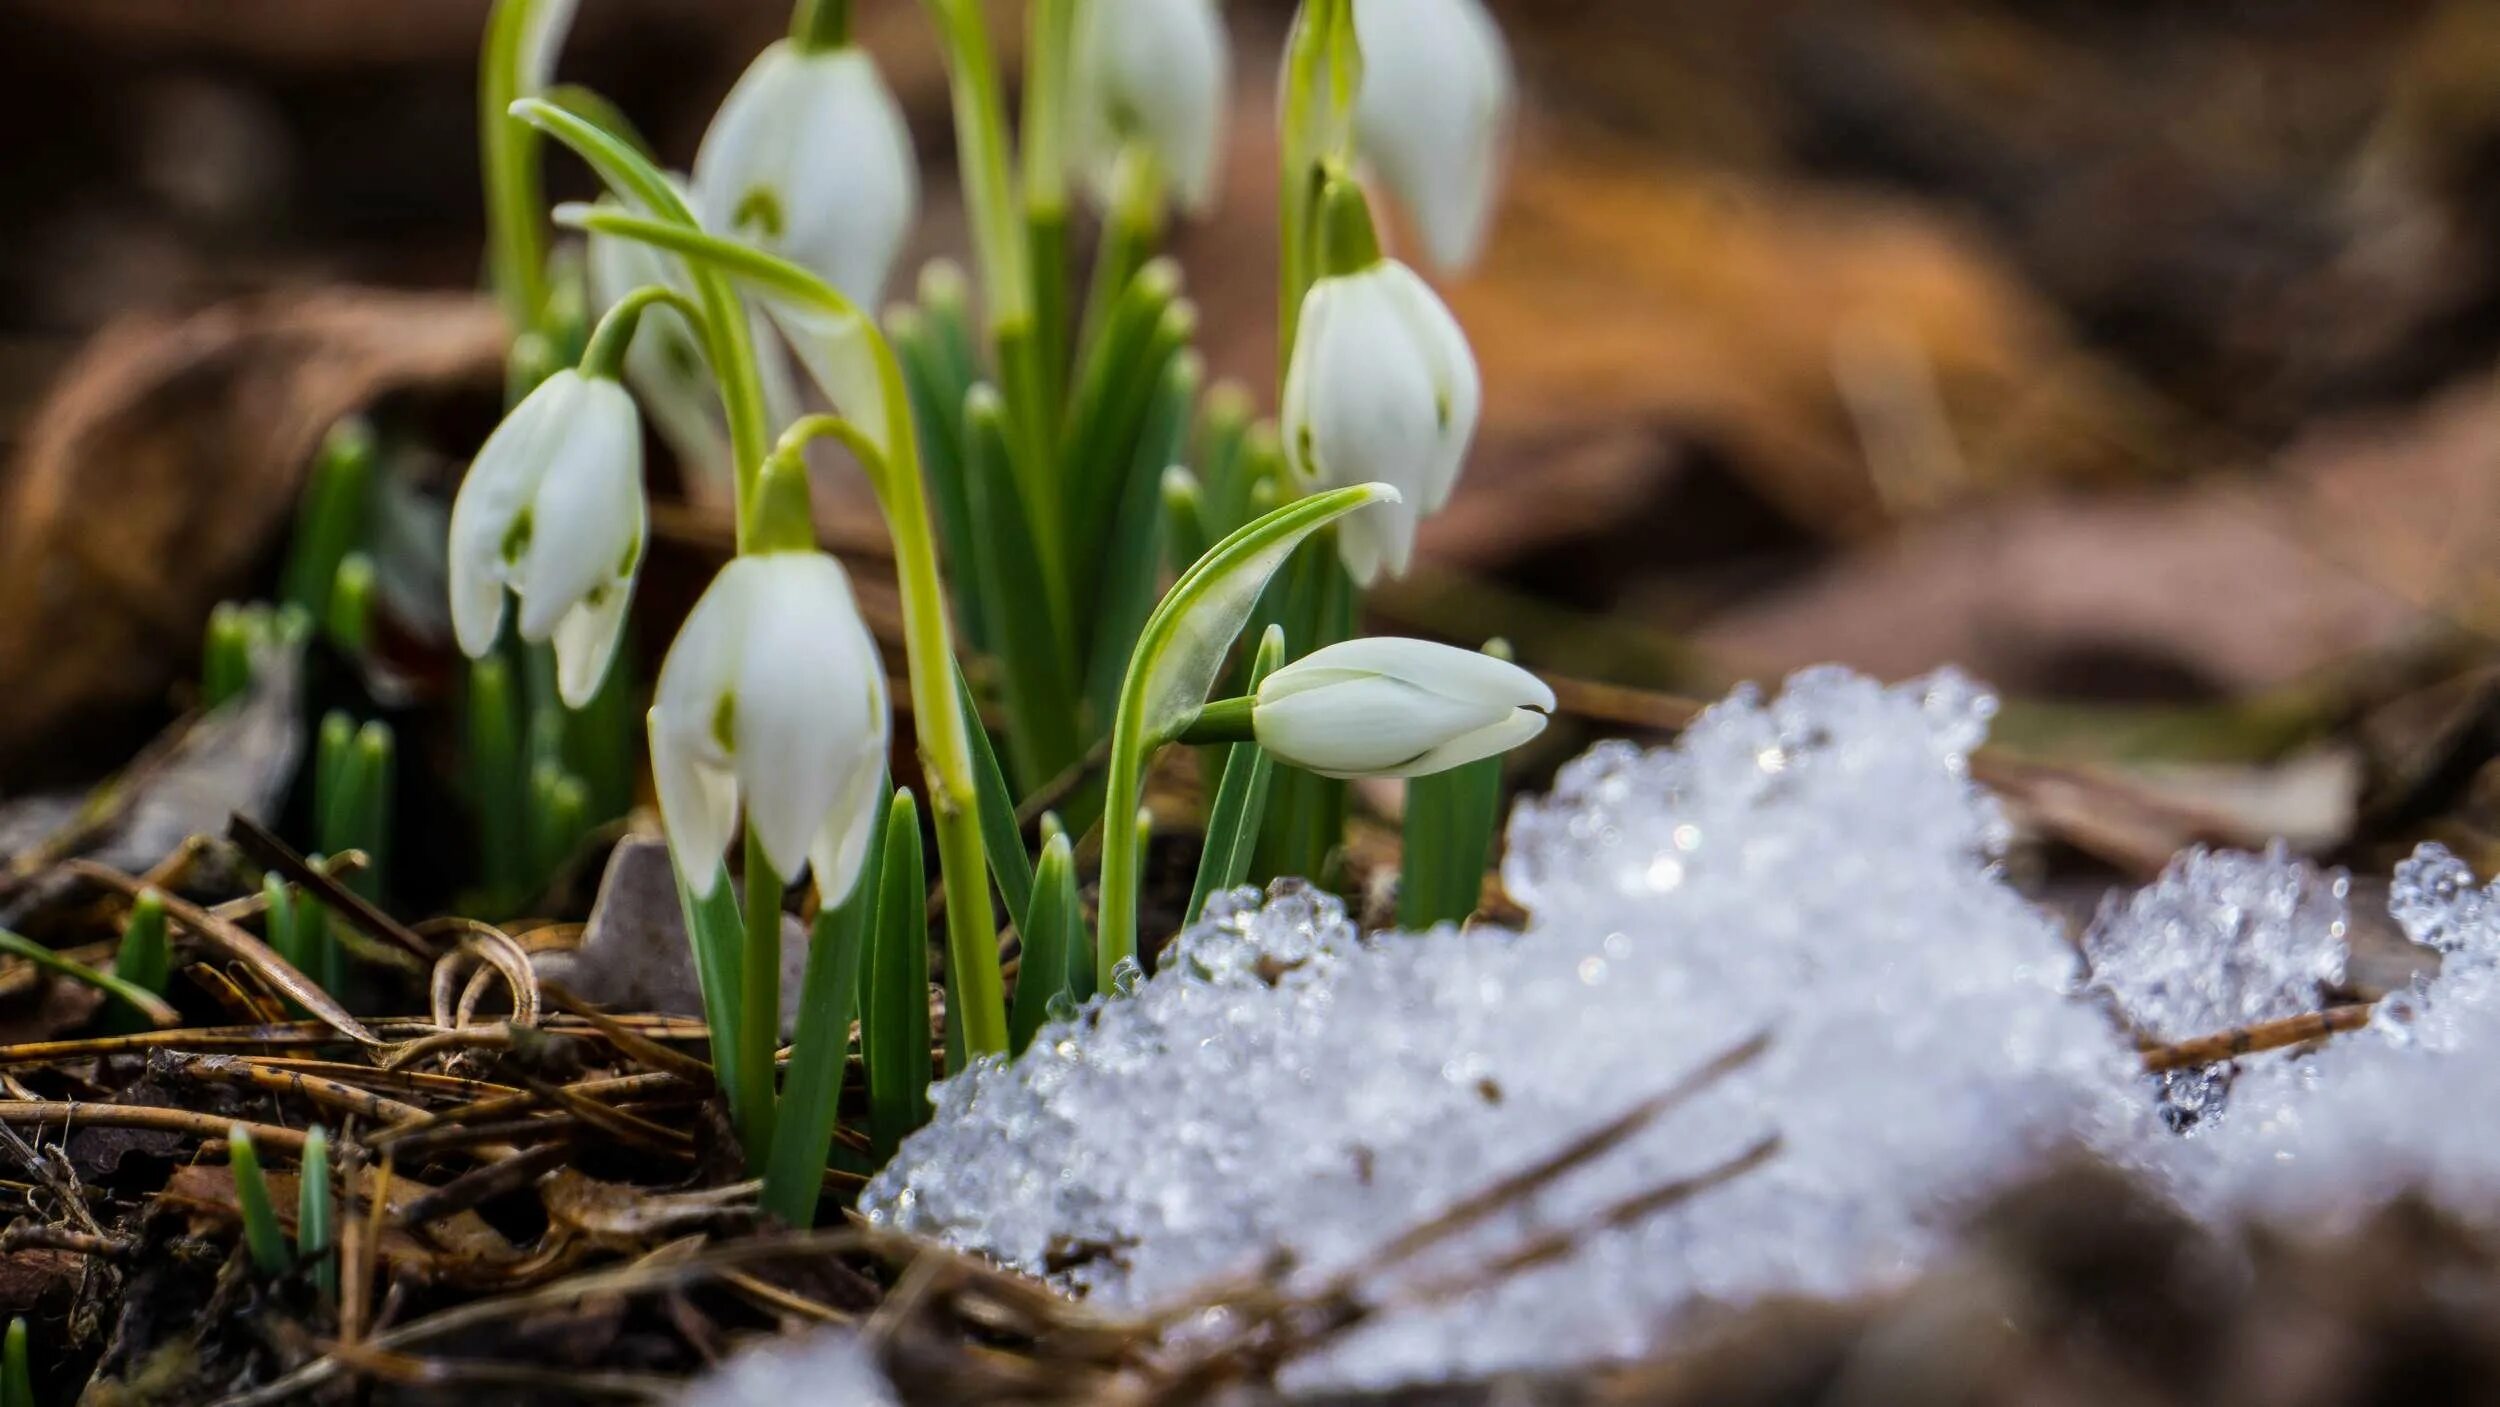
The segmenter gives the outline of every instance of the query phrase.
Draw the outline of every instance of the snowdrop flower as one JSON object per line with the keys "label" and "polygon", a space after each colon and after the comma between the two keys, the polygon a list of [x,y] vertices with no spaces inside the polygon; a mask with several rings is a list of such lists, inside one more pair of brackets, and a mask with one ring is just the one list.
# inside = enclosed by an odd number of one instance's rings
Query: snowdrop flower
{"label": "snowdrop flower", "polygon": [[1369,586],[1382,574],[1402,576],[1410,564],[1419,518],[1443,507],[1453,489],[1477,419],[1481,390],[1477,367],[1464,334],[1442,301],[1412,270],[1395,260],[1376,258],[1356,272],[1319,278],[1306,295],[1284,390],[1283,423],[1288,457],[1304,483],[1328,489],[1379,480],[1398,488],[1402,497],[1338,523],[1340,555],[1357,584]]}
{"label": "snowdrop flower", "polygon": [[559,692],[567,706],[582,707],[596,692],[617,646],[647,535],[640,420],[632,396],[615,380],[567,369],[548,377],[510,412],[479,450],[455,498],[449,529],[448,578],[455,635],[465,654],[481,658],[493,648],[502,626],[506,587],[520,598],[519,635],[528,642],[554,641]]}
{"label": "snowdrop flower", "polygon": [[809,268],[863,308],[875,308],[917,205],[917,167],[901,111],[868,54],[855,46],[810,49],[785,39],[764,50],[728,94],[702,141],[694,164],[695,209],[704,228],[747,241]]}
{"label": "snowdrop flower", "polygon": [[1211,199],[1218,170],[1223,120],[1228,100],[1230,58],[1227,38],[1214,0],[1088,0],[1073,55],[1074,143],[1079,160],[1092,176],[1100,199],[1109,204],[1115,163],[1124,142],[1136,141],[1149,150],[1183,206],[1202,210]]}
{"label": "snowdrop flower", "polygon": [[1550,688],[1522,668],[1490,655],[1414,638],[1361,638],[1323,648],[1270,674],[1256,691],[1251,720],[1260,746],[1290,765],[1331,777],[1409,777],[1435,773],[1508,750],[1538,735],[1556,701]]}
{"label": "snowdrop flower", "polygon": [[665,828],[681,873],[692,893],[708,896],[743,802],[748,825],[776,874],[790,878],[809,867],[824,903],[838,903],[849,893],[861,869],[889,744],[889,708],[881,662],[839,562],[820,551],[801,549],[742,555],[724,568],[693,609],[663,663],[649,720],[653,769]]}
{"label": "snowdrop flower", "polygon": [[1501,33],[1480,0],[1357,0],[1353,13],[1364,65],[1355,114],[1358,147],[1413,216],[1432,264],[1446,270],[1466,267],[1477,256],[1497,193],[1499,147],[1514,93],[1510,61]]}

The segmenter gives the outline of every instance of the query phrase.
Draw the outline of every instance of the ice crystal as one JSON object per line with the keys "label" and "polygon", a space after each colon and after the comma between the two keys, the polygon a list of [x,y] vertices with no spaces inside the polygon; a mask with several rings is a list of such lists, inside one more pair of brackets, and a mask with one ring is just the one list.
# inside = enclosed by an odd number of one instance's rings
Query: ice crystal
{"label": "ice crystal", "polygon": [[[1951,673],[1890,690],[1840,670],[1813,670],[1768,703],[1745,691],[1705,714],[1674,749],[1602,744],[1513,816],[1506,879],[1536,915],[1524,933],[1491,928],[1361,938],[1334,901],[1297,885],[1222,898],[1128,997],[1094,1001],[1012,1064],[984,1064],[936,1089],[936,1116],[864,1194],[870,1217],[973,1248],[1119,1307],[1159,1304],[1228,1276],[1283,1271],[1304,1288],[1344,1273],[1383,1304],[1421,1284],[1447,1285],[1535,1236],[1594,1225],[1603,1212],[1778,1136],[1773,1160],[1685,1203],[1582,1238],[1566,1259],[1420,1307],[1391,1307],[1293,1375],[1303,1381],[1375,1384],[1598,1359],[1642,1350],[1679,1313],[1778,1291],[1839,1292],[1897,1280],[1928,1257],[1955,1202],[2021,1173],[2049,1146],[2077,1136],[2123,1146],[2149,1118],[2130,1048],[2098,1008],[2073,997],[2074,957],[2055,927],[1994,872],[2005,819],[1967,775],[1994,700]],[[1382,1243],[1619,1115],[1756,1032],[1770,1036],[1769,1052],[1601,1158],[1391,1272],[1371,1268]]]}
{"label": "ice crystal", "polygon": [[2369,1027],[2337,1037],[2313,1053],[2249,1070],[2234,1091],[2231,1112],[2190,1157],[2180,1150],[2158,1158],[2190,1206],[2214,1215],[2249,1211],[2308,1222],[2349,1223],[2401,1191],[2420,1191],[2454,1212],[2488,1222],[2500,1219],[2500,894],[2479,887],[2463,862],[2435,844],[2423,846],[2396,868],[2389,909],[2409,937],[2443,953],[2440,970],[2383,999]]}
{"label": "ice crystal", "polygon": [[[2279,842],[2262,855],[2195,848],[2175,858],[2157,881],[2126,898],[2107,899],[2082,941],[2092,984],[2138,1032],[2164,1042],[2181,1041],[2316,1010],[2345,973],[2349,878],[2341,870],[2323,871],[2292,856]],[[2219,1115],[2238,1067],[2223,1063],[2165,1073],[2158,1081],[2165,1116],[2174,1127],[2187,1130]]]}

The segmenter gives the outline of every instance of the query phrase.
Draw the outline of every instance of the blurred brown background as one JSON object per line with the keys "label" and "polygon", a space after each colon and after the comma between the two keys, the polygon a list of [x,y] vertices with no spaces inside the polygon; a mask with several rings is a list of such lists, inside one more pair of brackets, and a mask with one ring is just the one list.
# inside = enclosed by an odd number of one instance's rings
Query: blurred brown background
{"label": "blurred brown background", "polygon": [[[2119,1],[1517,0],[1498,6],[1525,85],[1507,202],[1483,266],[1448,289],[1484,365],[1488,414],[1458,502],[1427,529],[1427,568],[1375,602],[1389,622],[1451,637],[1520,636],[1532,664],[1694,693],[1832,658],[1894,676],[1953,660],[2028,700],[2229,710],[2193,750],[2253,755],[2346,723],[2405,682],[2480,662],[2500,528],[2500,4],[2303,0],[2177,5]],[[161,694],[211,602],[265,570],[303,452],[327,416],[374,398],[492,387],[492,325],[471,301],[481,241],[471,80],[486,0],[7,0],[0,4],[0,102],[8,143],[0,278],[0,684],[41,698],[0,707],[0,759],[21,758],[52,729]],[[1239,104],[1223,202],[1179,241],[1213,365],[1272,398],[1272,76],[1283,3],[1234,4]],[[562,74],[610,94],[673,161],[688,159],[712,103],[787,13],[772,0],[586,0]],[[960,249],[942,83],[921,13],[905,0],[861,0],[863,31],[903,95],[930,170],[924,254]],[[451,295],[413,303],[302,307],[295,295],[343,284]],[[89,678],[60,664],[74,636],[111,640]],[[584,173],[555,158],[553,192],[588,194]],[[74,507],[126,505],[118,536]],[[100,601],[112,630],[59,623]]]}

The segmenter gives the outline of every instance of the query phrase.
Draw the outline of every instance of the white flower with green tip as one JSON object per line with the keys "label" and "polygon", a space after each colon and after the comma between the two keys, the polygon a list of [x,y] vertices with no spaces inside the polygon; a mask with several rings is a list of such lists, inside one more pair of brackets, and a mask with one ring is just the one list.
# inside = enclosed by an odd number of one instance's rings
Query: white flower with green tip
{"label": "white flower with green tip", "polygon": [[785,39],[765,48],[725,98],[701,143],[694,165],[695,208],[704,228],[750,243],[808,268],[862,307],[875,308],[917,208],[917,161],[898,105],[867,52],[852,45],[813,49]]}
{"label": "white flower with green tip", "polygon": [[559,693],[568,706],[580,708],[594,695],[616,650],[647,537],[640,418],[631,395],[615,380],[565,369],[547,378],[504,418],[475,457],[455,500],[450,522],[448,558],[449,592],[456,637],[465,654],[480,658],[493,649],[502,627],[507,589],[519,598],[518,632],[523,641],[553,643]]}
{"label": "white flower with green tip", "polygon": [[741,555],[724,568],[690,613],[663,663],[649,720],[652,761],[664,825],[682,877],[696,896],[709,895],[742,808],[750,831],[776,874],[789,879],[810,868],[823,903],[839,903],[853,888],[862,866],[890,741],[889,705],[881,660],[838,561],[810,548]]}
{"label": "white flower with green tip", "polygon": [[1229,98],[1231,54],[1220,14],[1211,0],[1091,0],[1085,7],[1073,58],[1074,136],[1078,159],[1108,204],[1114,165],[1124,144],[1137,141],[1149,151],[1182,205],[1201,210],[1211,201],[1220,164],[1223,120]]}
{"label": "white flower with green tip", "polygon": [[1412,270],[1393,259],[1377,258],[1354,272],[1319,278],[1305,297],[1283,396],[1283,428],[1289,460],[1304,483],[1325,488],[1379,480],[1398,488],[1402,500],[1341,521],[1337,529],[1341,559],[1358,585],[1404,575],[1410,564],[1420,519],[1447,504],[1479,417],[1481,390],[1478,368],[1464,333],[1436,293]]}

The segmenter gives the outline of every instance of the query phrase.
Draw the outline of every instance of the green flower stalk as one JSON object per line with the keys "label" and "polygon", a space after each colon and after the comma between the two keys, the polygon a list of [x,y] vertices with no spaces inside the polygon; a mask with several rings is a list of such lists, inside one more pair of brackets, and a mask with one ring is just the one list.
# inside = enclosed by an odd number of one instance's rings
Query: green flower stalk
{"label": "green flower stalk", "polygon": [[[935,826],[946,896],[950,971],[955,975],[967,1048],[974,1055],[1005,1052],[1007,1039],[1003,985],[989,914],[985,857],[968,724],[955,696],[953,649],[934,529],[903,375],[893,349],[869,319],[827,282],[793,263],[686,227],[597,210],[568,207],[558,218],[598,232],[641,239],[736,278],[783,305],[783,323],[812,333],[796,348],[839,414],[803,419],[782,442],[788,452],[820,435],[838,439],[857,456],[879,498],[894,545],[915,728]],[[702,863],[696,856],[681,858],[681,866]]]}

